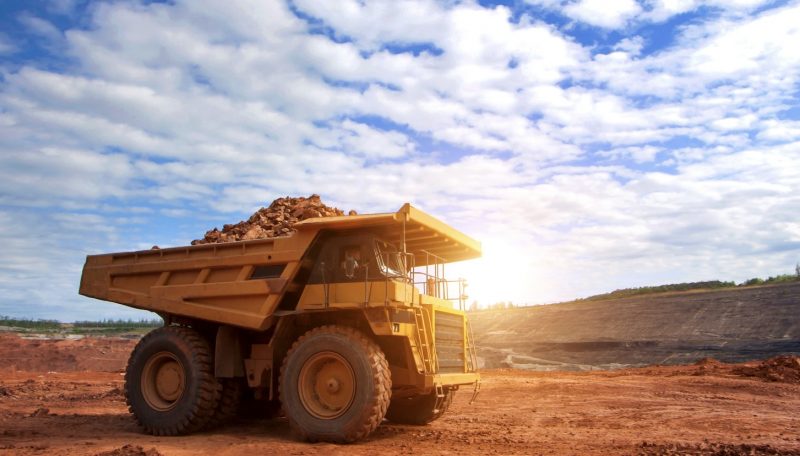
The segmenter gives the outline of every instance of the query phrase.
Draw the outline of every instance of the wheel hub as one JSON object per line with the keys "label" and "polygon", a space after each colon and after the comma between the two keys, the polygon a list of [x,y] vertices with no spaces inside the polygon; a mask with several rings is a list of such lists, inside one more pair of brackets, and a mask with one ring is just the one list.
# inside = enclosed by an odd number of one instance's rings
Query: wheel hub
{"label": "wheel hub", "polygon": [[173,401],[179,397],[181,391],[182,373],[179,365],[175,362],[170,361],[163,364],[158,370],[156,378],[156,385],[157,393],[163,398],[170,401]]}
{"label": "wheel hub", "polygon": [[157,353],[148,359],[142,371],[141,380],[141,394],[149,406],[158,411],[167,411],[173,408],[181,397],[185,388],[185,376],[183,366],[177,357],[172,353],[166,351]]}
{"label": "wheel hub", "polygon": [[319,419],[333,419],[339,417],[347,411],[352,403],[355,396],[355,375],[349,362],[336,352],[322,352],[314,355],[306,361],[300,372],[298,387],[300,399],[307,412]]}
{"label": "wheel hub", "polygon": [[332,394],[338,392],[340,388],[340,386],[339,381],[335,378],[329,378],[327,382],[327,388],[328,392]]}

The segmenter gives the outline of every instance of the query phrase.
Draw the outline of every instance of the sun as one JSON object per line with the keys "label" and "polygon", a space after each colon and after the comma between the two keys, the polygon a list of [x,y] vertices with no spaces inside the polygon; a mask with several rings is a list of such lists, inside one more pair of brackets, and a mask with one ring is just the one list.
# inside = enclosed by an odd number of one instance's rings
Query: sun
{"label": "sun", "polygon": [[499,241],[490,241],[483,244],[483,253],[482,258],[449,265],[448,278],[462,277],[468,279],[467,296],[467,308],[474,301],[478,302],[482,308],[498,302],[512,302],[518,305],[534,301],[539,288],[538,259],[533,257],[530,251],[519,248],[519,244],[510,243]]}

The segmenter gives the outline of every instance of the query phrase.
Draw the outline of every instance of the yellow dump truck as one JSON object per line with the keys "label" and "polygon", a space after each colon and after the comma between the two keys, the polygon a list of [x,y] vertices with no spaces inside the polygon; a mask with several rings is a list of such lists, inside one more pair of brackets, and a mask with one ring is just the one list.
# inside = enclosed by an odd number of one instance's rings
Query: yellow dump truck
{"label": "yellow dump truck", "polygon": [[236,414],[242,400],[269,407],[279,403],[295,432],[307,439],[350,443],[369,435],[385,418],[395,423],[425,424],[443,415],[459,386],[471,386],[476,394],[479,380],[474,346],[464,308],[464,280],[450,281],[444,277],[444,264],[481,256],[480,243],[406,203],[398,212],[308,219],[295,225],[296,232],[286,237],[87,256],[80,285],[80,294],[158,313],[166,324],[143,337],[130,356],[125,377],[125,392],[129,408],[144,431],[157,435],[185,434],[219,424]]}

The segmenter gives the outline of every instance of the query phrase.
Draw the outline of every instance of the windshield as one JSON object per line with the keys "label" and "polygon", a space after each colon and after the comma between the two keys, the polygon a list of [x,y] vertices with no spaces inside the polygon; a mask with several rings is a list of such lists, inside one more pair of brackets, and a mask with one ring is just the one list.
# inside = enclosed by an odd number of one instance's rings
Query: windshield
{"label": "windshield", "polygon": [[378,263],[381,272],[388,277],[406,277],[407,274],[404,259],[401,253],[395,246],[387,242],[380,240],[376,240],[375,244]]}

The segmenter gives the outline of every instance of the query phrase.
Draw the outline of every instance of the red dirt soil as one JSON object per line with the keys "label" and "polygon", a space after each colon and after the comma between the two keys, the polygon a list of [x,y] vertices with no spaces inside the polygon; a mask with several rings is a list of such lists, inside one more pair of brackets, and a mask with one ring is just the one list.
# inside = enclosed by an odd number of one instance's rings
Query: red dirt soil
{"label": "red dirt soil", "polygon": [[31,340],[0,333],[0,455],[119,455],[123,456],[277,454],[376,455],[411,454],[468,455],[472,454],[679,455],[800,455],[800,362],[797,357],[783,357],[761,362],[726,364],[709,359],[687,366],[653,367],[600,372],[533,372],[513,370],[484,370],[482,389],[475,404],[469,405],[470,391],[459,391],[447,415],[426,426],[395,425],[386,422],[367,440],[351,445],[300,442],[293,439],[286,419],[239,419],[220,429],[183,437],[156,437],[142,434],[129,414],[123,396],[123,370],[134,341],[116,338],[86,338],[79,340]]}

